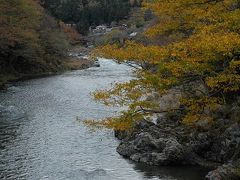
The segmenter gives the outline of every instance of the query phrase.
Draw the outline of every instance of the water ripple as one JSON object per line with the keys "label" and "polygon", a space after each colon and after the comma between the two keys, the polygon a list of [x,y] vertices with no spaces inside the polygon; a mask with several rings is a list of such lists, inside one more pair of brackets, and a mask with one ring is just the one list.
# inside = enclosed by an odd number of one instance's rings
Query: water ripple
{"label": "water ripple", "polygon": [[[174,169],[168,168],[162,169],[138,165],[124,159],[116,153],[116,148],[118,141],[114,139],[113,132],[107,130],[92,132],[81,124],[81,120],[87,118],[102,118],[116,114],[119,109],[107,108],[100,104],[93,101],[89,96],[89,92],[101,88],[109,88],[111,83],[127,81],[133,78],[131,72],[131,68],[124,65],[120,65],[113,61],[102,59],[100,61],[101,67],[69,72],[61,75],[29,80],[17,83],[6,91],[0,91],[0,179],[55,180],[67,179],[74,180],[130,180],[159,179],[193,179],[197,180],[202,173],[201,169],[186,168],[179,173],[178,167]],[[191,171],[190,178],[185,172]]]}

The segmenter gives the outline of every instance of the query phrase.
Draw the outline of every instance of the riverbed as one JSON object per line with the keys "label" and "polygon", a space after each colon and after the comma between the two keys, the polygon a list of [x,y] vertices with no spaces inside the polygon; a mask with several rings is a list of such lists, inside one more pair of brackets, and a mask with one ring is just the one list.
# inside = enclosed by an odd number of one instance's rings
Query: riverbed
{"label": "riverbed", "polygon": [[116,148],[119,142],[118,141],[111,130],[91,131],[81,123],[83,119],[97,119],[109,116],[116,115],[119,110],[117,109],[105,107],[101,104],[93,101],[89,93],[97,89],[109,88],[113,82],[124,82],[133,78],[132,69],[124,64],[119,65],[113,61],[104,59],[100,59],[100,63],[101,67],[95,67],[83,70],[72,71],[59,75],[29,80],[15,83],[6,90],[0,92],[0,179],[47,180],[61,180],[65,179],[74,180],[143,180],[150,179],[154,180],[159,179],[167,180],[171,179],[184,180],[202,180],[207,171],[198,167],[152,167],[134,163],[125,159],[116,153]]}

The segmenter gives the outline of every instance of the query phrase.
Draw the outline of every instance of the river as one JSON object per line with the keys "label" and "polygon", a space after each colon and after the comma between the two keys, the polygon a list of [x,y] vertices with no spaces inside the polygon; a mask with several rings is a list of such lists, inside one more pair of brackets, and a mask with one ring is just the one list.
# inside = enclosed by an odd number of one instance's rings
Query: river
{"label": "river", "polygon": [[16,83],[7,90],[0,92],[0,179],[47,180],[61,180],[65,179],[74,180],[131,180],[160,179],[195,180],[202,179],[206,172],[204,169],[196,167],[152,167],[134,163],[123,158],[117,154],[116,149],[119,142],[115,139],[112,131],[108,130],[104,130],[92,132],[80,122],[84,119],[96,119],[117,114],[117,109],[104,107],[102,104],[94,102],[88,93],[100,88],[109,88],[111,83],[127,81],[133,78],[131,68],[125,65],[120,65],[110,60],[100,59],[101,67],[69,72],[59,75],[29,80]]}

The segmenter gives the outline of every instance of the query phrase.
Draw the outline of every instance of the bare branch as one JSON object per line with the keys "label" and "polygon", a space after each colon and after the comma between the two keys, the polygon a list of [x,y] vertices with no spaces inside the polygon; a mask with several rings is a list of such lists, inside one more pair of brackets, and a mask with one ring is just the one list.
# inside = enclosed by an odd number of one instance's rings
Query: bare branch
{"label": "bare branch", "polygon": [[168,112],[173,111],[182,111],[186,109],[184,108],[178,108],[166,110],[158,110],[148,109],[144,109],[141,105],[140,107],[143,112],[155,113],[159,113],[159,114]]}

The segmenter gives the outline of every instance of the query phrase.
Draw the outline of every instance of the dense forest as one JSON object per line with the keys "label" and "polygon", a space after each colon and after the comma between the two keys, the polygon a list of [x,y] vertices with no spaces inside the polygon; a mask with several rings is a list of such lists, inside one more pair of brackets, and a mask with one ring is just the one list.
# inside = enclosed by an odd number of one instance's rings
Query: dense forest
{"label": "dense forest", "polygon": [[79,32],[86,34],[88,30],[91,25],[97,25],[105,23],[109,24],[114,21],[118,21],[119,20],[127,17],[132,6],[138,6],[140,2],[136,1],[131,2],[128,0],[64,0],[66,1],[60,0],[42,0],[42,5],[55,17],[65,22],[65,23],[76,24]]}
{"label": "dense forest", "polygon": [[1,0],[0,4],[0,64],[1,76],[0,80],[3,84],[6,80],[15,78],[15,76],[20,76],[24,74],[40,74],[46,72],[53,72],[62,70],[62,59],[65,57],[67,48],[69,43],[66,35],[60,26],[54,18],[45,13],[44,9],[34,0],[22,0],[18,1],[12,0],[7,1],[5,0]]}

